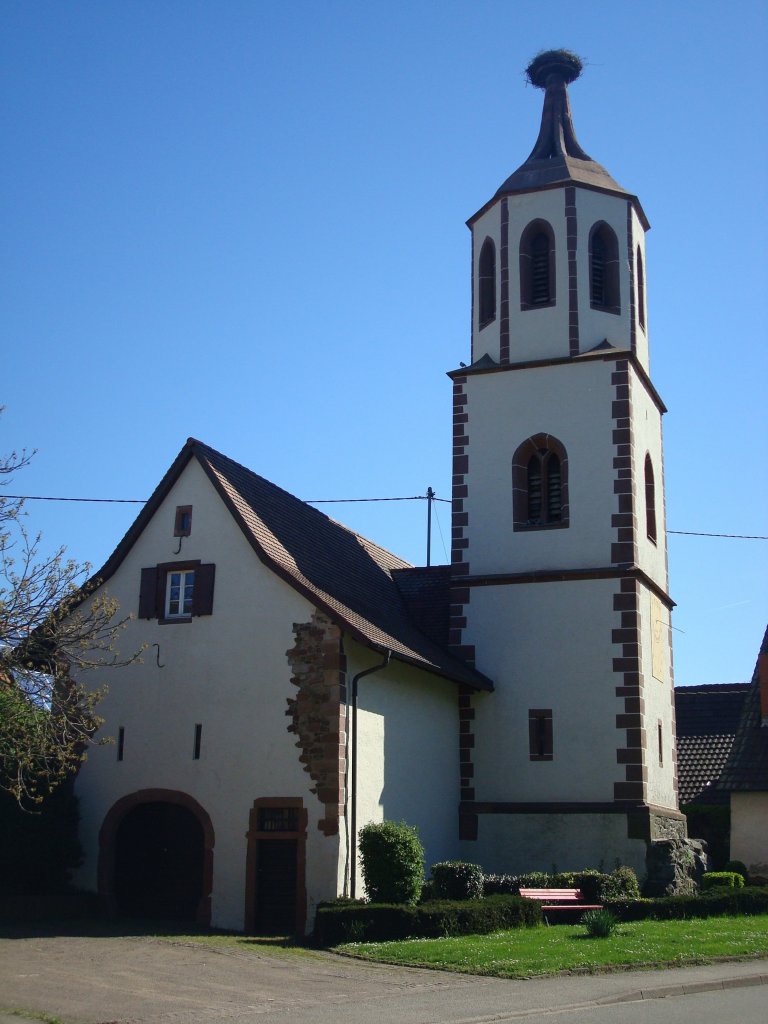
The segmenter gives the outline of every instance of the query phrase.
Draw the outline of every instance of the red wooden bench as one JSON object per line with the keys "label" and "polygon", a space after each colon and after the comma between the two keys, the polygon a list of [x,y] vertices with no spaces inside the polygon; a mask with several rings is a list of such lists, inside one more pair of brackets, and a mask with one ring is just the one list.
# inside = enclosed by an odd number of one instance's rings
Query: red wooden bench
{"label": "red wooden bench", "polygon": [[602,905],[583,902],[583,895],[580,889],[576,888],[520,888],[519,895],[526,898],[534,900],[542,904],[541,908],[546,920],[547,913],[551,913],[568,911],[581,913],[585,911],[602,909]]}

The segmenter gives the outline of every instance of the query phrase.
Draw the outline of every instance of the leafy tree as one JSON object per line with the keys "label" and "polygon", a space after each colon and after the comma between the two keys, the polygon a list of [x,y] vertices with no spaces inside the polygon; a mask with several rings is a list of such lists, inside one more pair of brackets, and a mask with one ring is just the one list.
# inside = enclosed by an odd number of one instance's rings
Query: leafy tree
{"label": "leafy tree", "polygon": [[[41,555],[41,536],[29,534],[24,522],[23,499],[4,496],[0,490],[0,787],[24,806],[34,805],[76,770],[101,721],[94,710],[105,693],[104,687],[89,688],[80,680],[83,672],[135,661],[135,656],[120,660],[114,649],[115,638],[128,618],[116,619],[117,602],[105,595],[96,594],[91,601],[83,602],[97,586],[97,581],[86,582],[91,568],[66,558],[64,547],[49,556]],[[28,465],[33,454],[23,451],[0,458],[0,485],[9,483],[12,474]]]}

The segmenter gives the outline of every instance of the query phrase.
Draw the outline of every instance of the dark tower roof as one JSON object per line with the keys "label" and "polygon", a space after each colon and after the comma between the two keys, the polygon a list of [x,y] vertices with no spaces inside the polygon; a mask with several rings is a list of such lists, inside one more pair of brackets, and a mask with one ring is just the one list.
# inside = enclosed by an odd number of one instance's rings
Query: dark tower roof
{"label": "dark tower roof", "polygon": [[626,194],[624,189],[596,162],[582,149],[576,137],[568,98],[567,85],[580,76],[583,62],[575,55],[563,50],[553,50],[541,53],[533,59],[526,70],[530,83],[545,91],[540,131],[532,152],[527,159],[498,189],[496,196],[572,182]]}

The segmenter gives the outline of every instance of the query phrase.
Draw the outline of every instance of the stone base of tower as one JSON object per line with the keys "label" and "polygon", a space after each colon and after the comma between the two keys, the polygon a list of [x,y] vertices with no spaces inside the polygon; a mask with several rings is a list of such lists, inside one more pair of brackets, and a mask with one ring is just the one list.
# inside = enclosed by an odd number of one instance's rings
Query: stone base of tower
{"label": "stone base of tower", "polygon": [[615,808],[610,805],[552,805],[551,809],[530,804],[530,809],[512,805],[490,805],[479,803],[461,805],[461,858],[481,865],[486,873],[520,874],[535,871],[568,871],[595,868],[611,871],[618,862],[632,867],[641,879],[645,875],[649,843],[659,840],[687,838],[686,817],[675,810],[640,805],[629,808]]}

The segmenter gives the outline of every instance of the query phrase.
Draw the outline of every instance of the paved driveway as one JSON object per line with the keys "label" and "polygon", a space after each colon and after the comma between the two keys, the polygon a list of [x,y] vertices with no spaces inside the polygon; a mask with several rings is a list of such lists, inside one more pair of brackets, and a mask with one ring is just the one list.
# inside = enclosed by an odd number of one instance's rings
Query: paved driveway
{"label": "paved driveway", "polygon": [[[45,936],[0,938],[0,1009],[17,1008],[54,1015],[68,1024],[282,1024],[461,1024],[523,1020],[582,1020],[627,1020],[630,1003],[715,989],[722,1000],[724,987],[768,985],[768,959],[662,972],[639,972],[526,981],[509,981],[367,964],[322,953],[271,955],[237,949],[218,951],[199,945],[163,942],[144,937]],[[743,998],[759,997],[754,1024],[763,1024],[766,988],[759,992],[733,992]],[[741,1024],[753,1024],[748,1003],[735,1010]],[[636,1019],[665,1020],[665,1013]],[[723,1020],[721,1008],[711,1020]]]}

